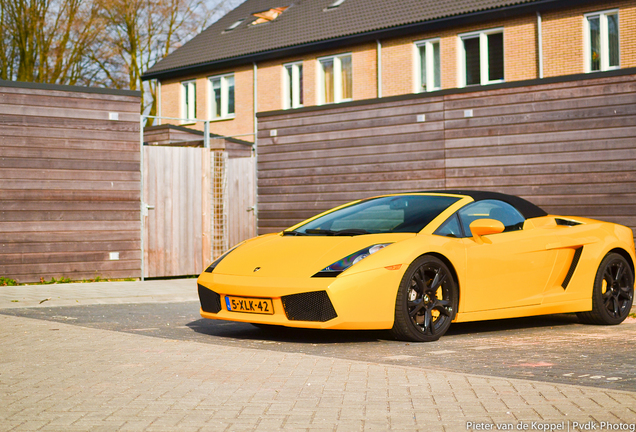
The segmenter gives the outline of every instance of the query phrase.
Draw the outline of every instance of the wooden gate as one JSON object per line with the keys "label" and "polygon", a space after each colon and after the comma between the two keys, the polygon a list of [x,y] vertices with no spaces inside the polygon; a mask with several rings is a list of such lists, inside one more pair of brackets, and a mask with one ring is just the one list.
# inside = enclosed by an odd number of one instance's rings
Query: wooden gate
{"label": "wooden gate", "polygon": [[228,245],[231,247],[244,240],[256,236],[256,224],[255,207],[256,199],[255,194],[256,190],[255,183],[255,158],[251,157],[242,157],[240,158],[231,158],[227,160],[227,169],[228,223]]}
{"label": "wooden gate", "polygon": [[254,211],[247,211],[255,205],[254,158],[228,158],[226,153],[202,148],[157,146],[144,146],[144,201],[149,208],[144,217],[144,278],[195,275],[201,273],[210,262],[236,243],[255,235],[256,227]]}
{"label": "wooden gate", "polygon": [[190,275],[199,274],[211,260],[210,233],[211,229],[210,200],[211,196],[210,179],[210,150],[199,148],[146,146],[144,150],[144,201],[149,208],[144,217],[144,277],[160,277]]}

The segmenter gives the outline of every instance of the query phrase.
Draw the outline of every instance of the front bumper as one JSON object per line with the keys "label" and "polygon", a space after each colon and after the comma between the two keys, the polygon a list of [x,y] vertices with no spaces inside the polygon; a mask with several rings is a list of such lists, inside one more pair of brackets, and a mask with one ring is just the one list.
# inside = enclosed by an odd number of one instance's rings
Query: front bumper
{"label": "front bumper", "polygon": [[[308,278],[304,279],[271,277],[237,276],[209,273],[204,273],[198,278],[199,294],[201,302],[201,316],[205,318],[306,328],[341,329],[390,329],[393,324],[397,290],[403,274],[403,270],[389,270],[382,268],[349,275],[342,275],[336,278]],[[226,296],[272,299],[274,311],[272,315],[229,311],[225,300]]]}

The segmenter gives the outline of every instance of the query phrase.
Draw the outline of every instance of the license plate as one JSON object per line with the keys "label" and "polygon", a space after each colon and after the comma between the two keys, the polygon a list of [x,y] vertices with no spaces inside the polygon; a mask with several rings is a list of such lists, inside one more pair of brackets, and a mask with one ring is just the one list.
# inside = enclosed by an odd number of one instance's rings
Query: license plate
{"label": "license plate", "polygon": [[230,311],[261,314],[274,314],[272,299],[255,298],[237,297],[226,296],[225,299],[227,310]]}

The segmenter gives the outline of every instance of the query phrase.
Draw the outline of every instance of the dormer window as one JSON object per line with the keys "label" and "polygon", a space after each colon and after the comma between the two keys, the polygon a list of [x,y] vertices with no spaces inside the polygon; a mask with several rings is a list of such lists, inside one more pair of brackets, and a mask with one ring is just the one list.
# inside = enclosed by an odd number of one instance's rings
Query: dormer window
{"label": "dormer window", "polygon": [[233,23],[232,25],[225,29],[225,32],[228,32],[233,30],[239,26],[245,19],[239,19],[239,20]]}
{"label": "dormer window", "polygon": [[254,20],[250,25],[256,25],[272,21],[274,20],[286,10],[290,6],[285,6],[283,7],[277,7],[264,11],[251,14],[258,19]]}
{"label": "dormer window", "polygon": [[327,10],[336,8],[342,4],[346,0],[335,0],[334,2],[330,4],[327,8]]}

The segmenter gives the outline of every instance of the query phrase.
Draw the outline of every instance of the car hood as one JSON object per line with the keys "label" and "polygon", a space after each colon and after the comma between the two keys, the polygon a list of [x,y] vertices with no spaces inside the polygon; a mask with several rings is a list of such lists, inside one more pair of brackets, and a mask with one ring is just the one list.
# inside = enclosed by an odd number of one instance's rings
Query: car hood
{"label": "car hood", "polygon": [[283,236],[279,234],[264,235],[247,241],[228,254],[217,266],[213,271],[217,274],[222,274],[261,277],[309,277],[335,262],[349,255],[374,244],[387,243],[394,243],[415,237],[416,233],[394,233],[392,234],[375,234],[352,236]]}

